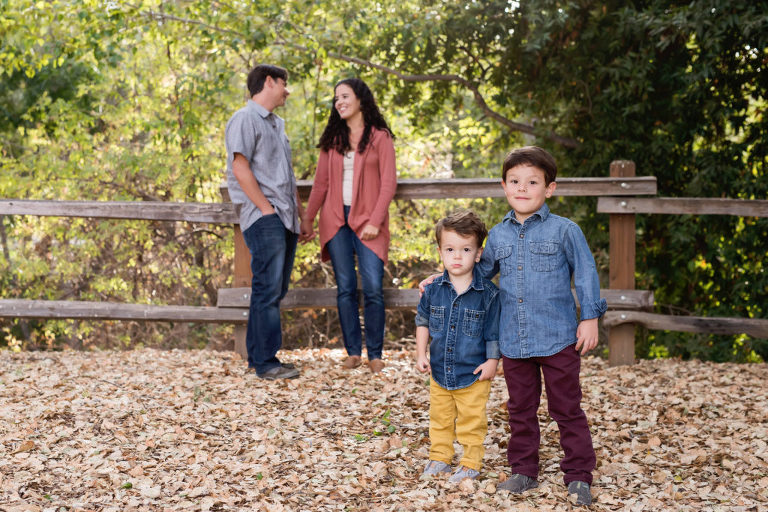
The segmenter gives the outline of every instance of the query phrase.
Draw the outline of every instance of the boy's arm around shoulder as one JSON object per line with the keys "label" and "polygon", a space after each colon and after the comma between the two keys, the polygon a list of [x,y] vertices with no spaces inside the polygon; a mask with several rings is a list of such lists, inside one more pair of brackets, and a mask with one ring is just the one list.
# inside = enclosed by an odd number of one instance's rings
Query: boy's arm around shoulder
{"label": "boy's arm around shoulder", "polygon": [[499,271],[499,264],[495,257],[495,236],[493,236],[493,228],[489,235],[482,253],[481,258],[477,265],[481,275],[488,280],[492,279]]}

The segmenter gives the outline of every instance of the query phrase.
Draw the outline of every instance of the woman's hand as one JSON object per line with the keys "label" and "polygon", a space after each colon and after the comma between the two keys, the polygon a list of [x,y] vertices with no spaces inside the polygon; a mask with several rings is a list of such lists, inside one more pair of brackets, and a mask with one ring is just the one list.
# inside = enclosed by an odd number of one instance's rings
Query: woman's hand
{"label": "woman's hand", "polygon": [[367,224],[363,229],[361,233],[361,240],[370,240],[374,239],[378,236],[380,232],[379,228],[371,224]]}
{"label": "woman's hand", "polygon": [[300,225],[300,230],[299,241],[302,243],[306,243],[315,238],[316,235],[313,228],[314,220],[307,218],[303,218]]}

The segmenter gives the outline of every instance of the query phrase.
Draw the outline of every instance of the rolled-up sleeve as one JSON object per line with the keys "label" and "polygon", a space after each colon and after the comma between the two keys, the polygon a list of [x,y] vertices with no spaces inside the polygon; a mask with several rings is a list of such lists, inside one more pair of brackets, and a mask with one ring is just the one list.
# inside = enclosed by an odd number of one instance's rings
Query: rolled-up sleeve
{"label": "rolled-up sleeve", "polygon": [[417,309],[417,313],[415,318],[415,322],[417,327],[429,327],[429,319],[430,303],[429,294],[427,290],[425,290],[420,299]]}

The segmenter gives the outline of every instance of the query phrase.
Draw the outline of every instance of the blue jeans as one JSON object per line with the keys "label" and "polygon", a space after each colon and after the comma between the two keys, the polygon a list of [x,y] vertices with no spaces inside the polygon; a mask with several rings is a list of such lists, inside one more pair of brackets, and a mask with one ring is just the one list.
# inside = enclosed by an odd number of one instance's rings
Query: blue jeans
{"label": "blue jeans", "polygon": [[298,235],[286,229],[276,213],[260,218],[243,232],[244,240],[251,254],[252,288],[246,338],[246,346],[248,354],[248,366],[255,369],[258,375],[262,375],[267,371],[282,364],[276,356],[282,344],[280,302],[287,292],[295,255]]}
{"label": "blue jeans", "polygon": [[[362,335],[359,314],[357,283],[357,276],[355,268],[355,257],[356,255],[363,286],[365,334],[368,360],[380,359],[382,355],[385,314],[382,286],[383,272],[383,262],[375,253],[365,246],[349,226],[345,224],[327,244],[335,275],[337,286],[337,304],[345,347],[350,356],[360,356],[362,351]],[[348,218],[349,207],[345,206],[345,219]]]}

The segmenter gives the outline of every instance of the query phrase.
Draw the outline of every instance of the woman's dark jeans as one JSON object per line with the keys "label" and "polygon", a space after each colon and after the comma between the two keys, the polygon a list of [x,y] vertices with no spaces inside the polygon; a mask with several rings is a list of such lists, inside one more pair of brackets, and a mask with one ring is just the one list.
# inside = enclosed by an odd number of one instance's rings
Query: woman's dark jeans
{"label": "woman's dark jeans", "polygon": [[[345,347],[350,356],[360,356],[362,352],[362,335],[359,314],[357,283],[357,276],[355,268],[355,255],[360,272],[363,290],[365,334],[368,360],[378,359],[382,357],[385,312],[382,287],[383,271],[383,262],[374,252],[364,245],[351,228],[346,223],[327,244],[333,267],[338,288],[337,303]],[[349,207],[345,206],[345,219],[349,217]]]}

